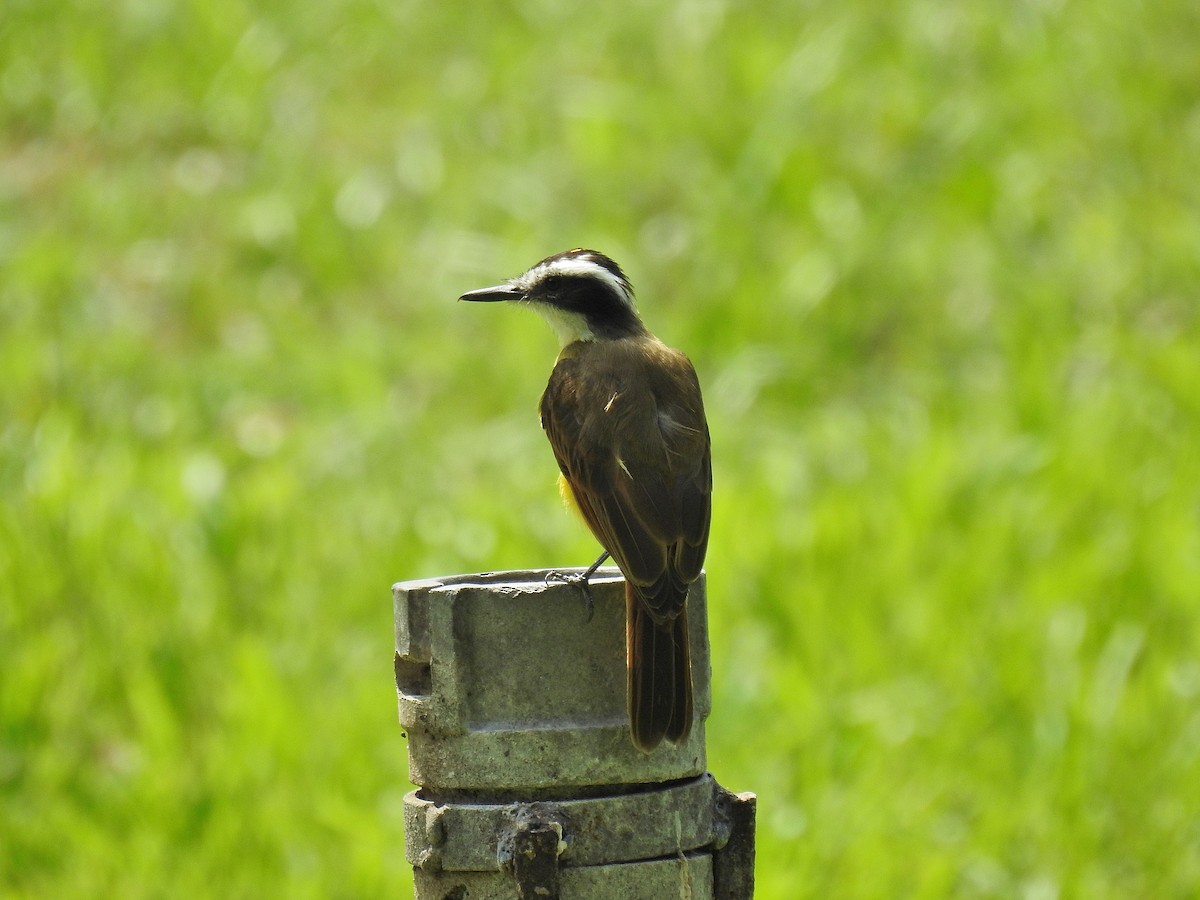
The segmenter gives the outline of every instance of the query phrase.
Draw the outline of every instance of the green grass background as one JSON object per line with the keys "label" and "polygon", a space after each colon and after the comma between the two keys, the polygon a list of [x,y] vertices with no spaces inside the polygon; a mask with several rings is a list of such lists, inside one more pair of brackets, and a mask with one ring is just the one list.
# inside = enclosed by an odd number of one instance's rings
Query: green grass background
{"label": "green grass background", "polygon": [[543,323],[512,310],[455,305],[454,297],[572,245],[596,246],[627,267],[651,328],[693,357],[707,395],[717,483],[709,567],[715,710],[708,727],[711,768],[727,787],[759,792],[759,897],[1188,897],[1200,886],[1200,10],[1194,0],[724,4],[716,0],[588,6],[534,0],[498,6],[355,0],[295,4],[233,0],[7,0],[0,9],[0,895],[16,897],[402,897],[410,890],[401,837],[407,765],[392,686],[390,582],[439,574],[590,562],[596,546],[558,507],[554,464],[534,412],[557,346]]}

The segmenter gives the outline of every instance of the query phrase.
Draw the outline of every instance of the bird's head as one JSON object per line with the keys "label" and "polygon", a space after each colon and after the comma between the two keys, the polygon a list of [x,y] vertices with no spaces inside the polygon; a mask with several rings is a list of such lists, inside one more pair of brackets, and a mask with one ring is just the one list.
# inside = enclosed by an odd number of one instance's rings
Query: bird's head
{"label": "bird's head", "polygon": [[646,333],[634,305],[633,290],[627,277],[613,260],[598,252],[585,249],[574,249],[548,257],[534,265],[524,273],[502,284],[465,293],[458,299],[470,301],[511,301],[529,305],[540,313],[557,333],[564,347],[575,341],[616,340]]}

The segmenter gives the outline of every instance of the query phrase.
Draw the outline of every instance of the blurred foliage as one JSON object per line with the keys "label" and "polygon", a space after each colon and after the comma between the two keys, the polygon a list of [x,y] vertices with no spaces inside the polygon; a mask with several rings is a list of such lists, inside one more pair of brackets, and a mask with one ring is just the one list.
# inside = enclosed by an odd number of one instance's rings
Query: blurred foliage
{"label": "blurred foliage", "polygon": [[0,14],[0,887],[4,896],[404,896],[410,879],[401,844],[406,759],[391,687],[391,580],[478,570],[587,563],[595,544],[559,510],[552,460],[534,413],[556,346],[540,322],[504,309],[456,306],[452,298],[571,245],[595,246],[620,260],[634,279],[649,326],[694,358],[707,392],[717,489],[709,565],[715,684],[709,760],[723,784],[760,793],[759,897],[1186,897],[1200,881],[1200,346],[1200,53],[1200,7],[1193,2],[736,4],[700,0],[595,8],[529,0],[496,8],[358,0],[303,4],[217,0],[6,0]]}

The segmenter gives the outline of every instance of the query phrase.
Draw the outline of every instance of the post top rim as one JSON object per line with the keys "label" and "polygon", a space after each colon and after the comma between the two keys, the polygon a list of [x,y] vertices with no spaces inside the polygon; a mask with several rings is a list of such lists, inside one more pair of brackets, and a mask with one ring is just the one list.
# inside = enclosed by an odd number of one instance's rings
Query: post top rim
{"label": "post top rim", "polygon": [[[526,592],[539,592],[563,585],[565,581],[557,581],[551,576],[584,574],[586,567],[565,567],[552,569],[524,569],[440,576],[396,582],[393,586],[393,591],[431,590],[448,587],[461,588],[465,587],[508,588]],[[623,581],[623,575],[617,566],[602,566],[591,576],[590,583],[595,584]]]}

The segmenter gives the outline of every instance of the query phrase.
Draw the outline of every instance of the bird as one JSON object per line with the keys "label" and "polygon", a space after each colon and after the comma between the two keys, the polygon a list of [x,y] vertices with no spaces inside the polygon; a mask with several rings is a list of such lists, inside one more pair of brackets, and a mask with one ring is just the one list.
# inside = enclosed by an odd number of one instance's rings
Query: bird
{"label": "bird", "polygon": [[460,301],[508,302],[534,309],[547,321],[560,340],[561,349],[540,402],[540,420],[560,470],[559,489],[565,502],[579,513],[605,552],[582,576],[584,584],[609,554],[624,576],[626,602],[627,701],[631,740],[636,748],[649,754],[665,740],[677,745],[687,740],[692,727],[693,701],[687,610],[689,588],[702,572],[710,531],[712,482],[710,437],[697,373],[687,356],[663,343],[645,327],[638,312],[631,282],[615,261],[598,251],[579,248],[549,256],[503,284],[462,293]]}

